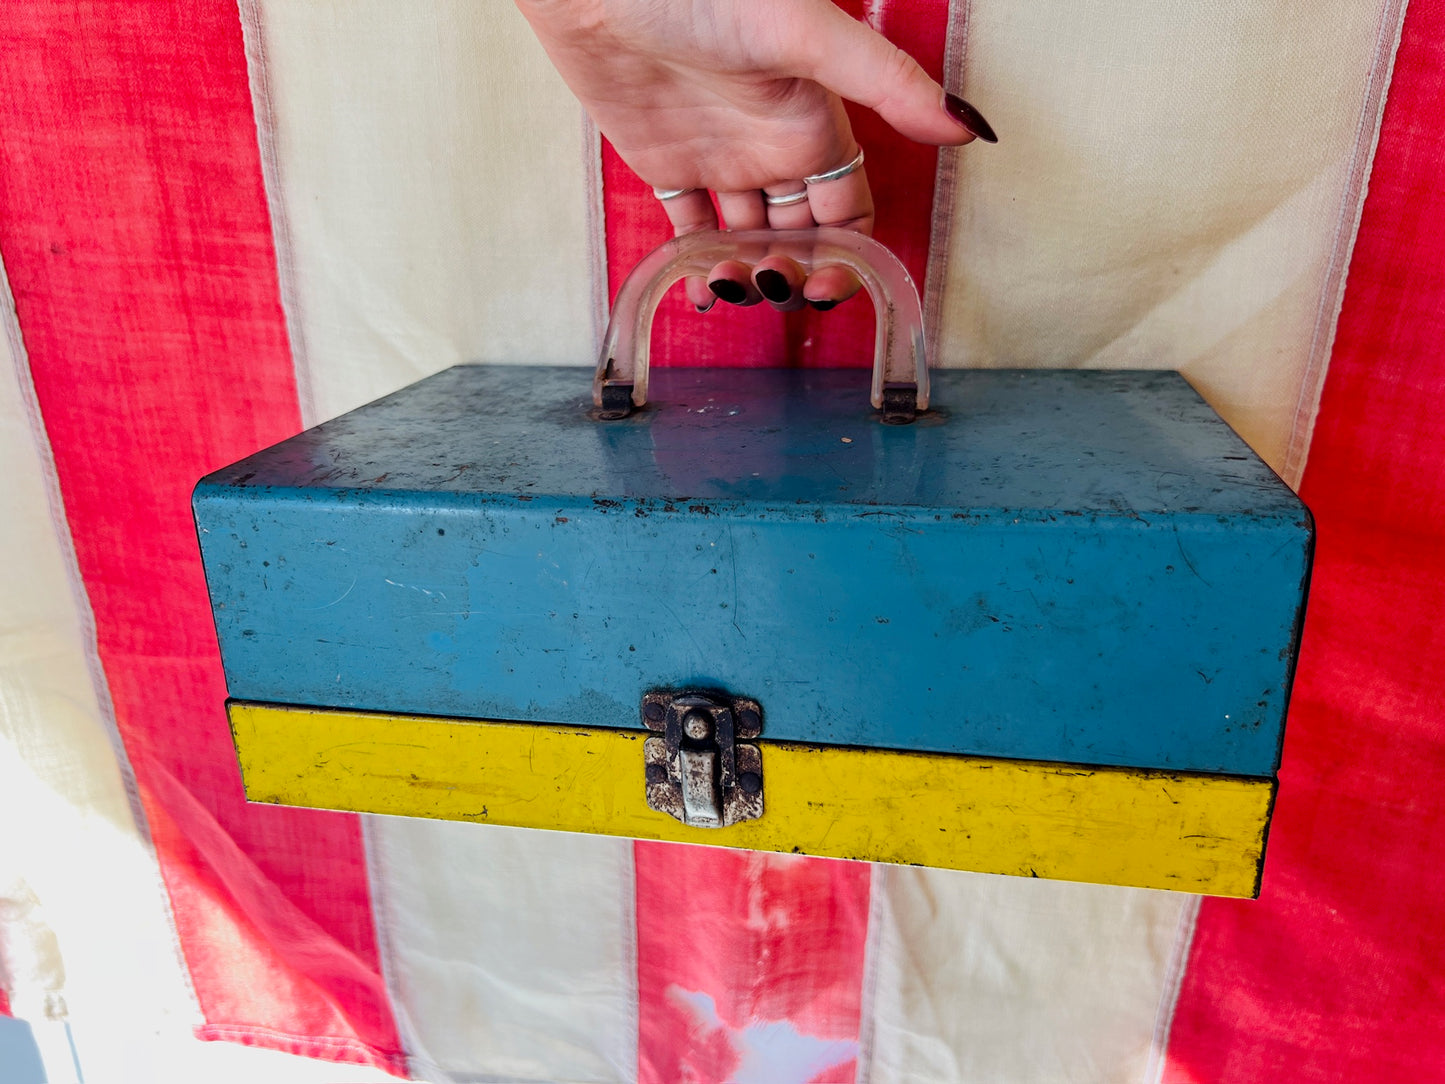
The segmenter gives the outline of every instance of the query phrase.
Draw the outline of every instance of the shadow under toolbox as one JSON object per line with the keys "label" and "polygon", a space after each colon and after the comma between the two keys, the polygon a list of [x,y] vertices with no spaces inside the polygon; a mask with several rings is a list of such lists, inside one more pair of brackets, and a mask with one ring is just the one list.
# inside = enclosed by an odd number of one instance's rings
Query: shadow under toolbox
{"label": "shadow under toolbox", "polygon": [[1256,895],[1311,554],[1312,530],[1305,507],[1176,373],[950,370],[933,373],[933,407],[909,425],[882,425],[857,370],[672,370],[653,374],[650,406],[600,422],[579,369],[460,365],[204,478],[193,500],[231,701],[229,711],[248,796],[252,801],[465,820],[1244,896]]}

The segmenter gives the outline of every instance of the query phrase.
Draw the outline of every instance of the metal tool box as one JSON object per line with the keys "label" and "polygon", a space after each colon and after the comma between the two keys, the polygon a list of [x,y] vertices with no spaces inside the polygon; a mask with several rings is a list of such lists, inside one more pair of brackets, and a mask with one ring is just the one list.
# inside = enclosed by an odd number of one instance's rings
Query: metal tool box
{"label": "metal tool box", "polygon": [[749,238],[672,241],[625,287],[593,389],[580,369],[459,365],[216,472],[196,486],[194,507],[230,695],[230,715],[248,798],[263,802],[455,819],[1246,896],[1257,893],[1309,568],[1313,530],[1305,507],[1175,372],[924,369],[915,295],[895,259],[869,241],[811,233],[802,262],[849,262],[866,281],[880,317],[873,391],[857,370],[647,370],[645,341],[653,304],[666,286]]}

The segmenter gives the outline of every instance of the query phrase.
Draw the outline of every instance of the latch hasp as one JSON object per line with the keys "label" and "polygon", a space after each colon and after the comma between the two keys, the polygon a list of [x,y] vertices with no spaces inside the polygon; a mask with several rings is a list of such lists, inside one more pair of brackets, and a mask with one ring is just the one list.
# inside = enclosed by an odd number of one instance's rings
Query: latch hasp
{"label": "latch hasp", "polygon": [[759,737],[763,721],[759,702],[712,691],[653,690],[644,694],[640,711],[644,725],[660,736],[647,738],[644,744],[647,801],[649,808],[666,813],[688,826],[718,828],[757,818],[763,814],[762,761],[760,749],[744,740]]}

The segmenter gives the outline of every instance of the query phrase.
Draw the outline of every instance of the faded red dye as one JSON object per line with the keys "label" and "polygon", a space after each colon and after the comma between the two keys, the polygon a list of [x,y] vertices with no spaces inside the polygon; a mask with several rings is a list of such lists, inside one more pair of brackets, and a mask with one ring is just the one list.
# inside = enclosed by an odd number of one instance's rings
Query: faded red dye
{"label": "faded red dye", "polygon": [[118,725],[132,760],[205,1024],[201,1034],[338,1060],[371,1062],[401,1070],[400,1046],[380,975],[360,835],[355,817],[250,806],[243,801],[222,705],[226,697],[189,510],[190,487],[202,474],[295,432],[300,425],[236,8],[229,3],[16,2],[0,23],[0,245],[56,467]]}
{"label": "faded red dye", "polygon": [[[863,954],[867,936],[870,870],[865,864],[687,846],[635,843],[639,982],[639,1078],[646,1084],[729,1080],[751,1062],[753,1080],[759,1065],[770,1067],[779,1083],[811,1081],[844,1084],[854,1079],[861,1013]],[[789,1077],[786,1068],[809,1066],[812,1076]]]}

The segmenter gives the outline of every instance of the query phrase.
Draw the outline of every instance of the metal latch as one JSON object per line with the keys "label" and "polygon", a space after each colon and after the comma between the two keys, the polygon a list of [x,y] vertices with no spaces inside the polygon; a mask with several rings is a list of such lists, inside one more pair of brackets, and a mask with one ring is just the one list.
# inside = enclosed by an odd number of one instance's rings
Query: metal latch
{"label": "metal latch", "polygon": [[759,737],[762,725],[761,710],[757,701],[711,692],[658,690],[644,694],[641,711],[644,726],[662,736],[650,737],[644,743],[647,801],[650,808],[666,813],[690,826],[716,828],[758,818],[763,814],[762,759],[758,747],[740,740]]}

